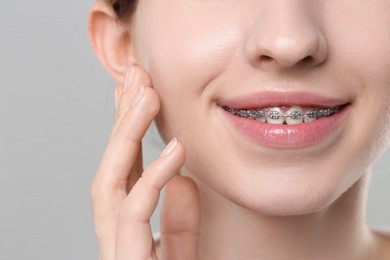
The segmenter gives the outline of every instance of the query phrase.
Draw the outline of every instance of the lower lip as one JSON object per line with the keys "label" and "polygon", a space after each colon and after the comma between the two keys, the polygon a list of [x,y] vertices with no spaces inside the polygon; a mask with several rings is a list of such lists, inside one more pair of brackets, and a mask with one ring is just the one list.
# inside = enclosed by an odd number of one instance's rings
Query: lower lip
{"label": "lower lip", "polygon": [[287,149],[302,148],[312,146],[320,143],[331,136],[340,128],[350,106],[348,104],[339,112],[328,117],[324,117],[308,123],[292,125],[277,125],[260,122],[252,119],[248,119],[233,115],[222,108],[221,109],[234,127],[236,129],[251,141],[263,146],[273,148],[282,148]]}

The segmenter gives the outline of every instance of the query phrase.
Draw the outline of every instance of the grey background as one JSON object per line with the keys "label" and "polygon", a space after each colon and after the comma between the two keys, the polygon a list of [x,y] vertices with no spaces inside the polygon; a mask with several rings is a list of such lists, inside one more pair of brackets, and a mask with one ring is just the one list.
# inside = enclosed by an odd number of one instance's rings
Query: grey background
{"label": "grey background", "polygon": [[[89,197],[89,186],[102,154],[112,123],[113,104],[112,99],[112,91],[113,81],[108,77],[91,52],[86,38],[86,25],[87,13],[92,1],[69,0],[65,1],[53,0],[24,1],[3,1],[0,11],[0,177],[0,259],[97,259],[97,246],[94,235]],[[390,183],[390,152],[387,152],[378,162],[374,168],[375,173],[371,183],[368,202],[367,219],[370,226],[381,227],[390,226],[390,191],[387,187]],[[156,133],[148,133],[144,151],[147,165],[161,150],[159,142],[155,137]],[[153,225],[155,230],[158,217],[154,216]]]}

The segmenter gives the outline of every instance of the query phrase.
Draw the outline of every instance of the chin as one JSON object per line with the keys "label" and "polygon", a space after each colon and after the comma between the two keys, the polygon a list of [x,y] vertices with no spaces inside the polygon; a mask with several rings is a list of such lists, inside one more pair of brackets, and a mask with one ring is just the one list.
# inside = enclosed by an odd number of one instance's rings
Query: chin
{"label": "chin", "polygon": [[331,189],[326,189],[314,191],[308,190],[304,190],[284,191],[282,187],[279,190],[271,189],[271,191],[262,191],[259,195],[263,198],[259,200],[248,201],[247,208],[267,216],[281,216],[285,217],[290,216],[299,216],[320,213],[334,203],[341,194]]}
{"label": "chin", "polygon": [[[352,172],[339,171],[330,173],[326,168],[321,171],[316,166],[312,169],[305,169],[298,167],[283,170],[267,168],[267,170],[248,171],[244,174],[237,176],[236,171],[229,171],[226,167],[223,173],[209,171],[207,175],[197,176],[213,190],[230,202],[254,212],[269,216],[294,216],[320,213],[332,206],[336,201],[362,177],[364,173],[357,174]],[[218,176],[220,173],[223,178],[214,178],[211,176]]]}
{"label": "chin", "polygon": [[257,195],[251,194],[247,194],[245,196],[237,196],[236,203],[242,205],[246,208],[262,214],[262,215],[273,216],[292,216],[312,214],[320,212],[329,206],[341,195],[340,192],[330,187],[322,187],[320,190],[306,187],[304,185],[296,186],[293,188],[280,185],[276,185],[262,190],[255,193]]}

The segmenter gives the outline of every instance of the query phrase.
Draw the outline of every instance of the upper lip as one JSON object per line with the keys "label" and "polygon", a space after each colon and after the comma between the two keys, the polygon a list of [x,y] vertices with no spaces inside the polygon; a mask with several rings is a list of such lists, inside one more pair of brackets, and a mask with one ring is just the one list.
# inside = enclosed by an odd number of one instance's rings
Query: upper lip
{"label": "upper lip", "polygon": [[229,107],[235,109],[249,109],[262,108],[274,106],[295,106],[310,107],[327,108],[331,108],[343,105],[349,103],[349,100],[345,98],[329,97],[323,96],[316,94],[308,92],[294,91],[265,91],[263,92],[258,92],[247,95],[239,96],[234,98],[220,99],[218,101],[218,105],[222,107]]}

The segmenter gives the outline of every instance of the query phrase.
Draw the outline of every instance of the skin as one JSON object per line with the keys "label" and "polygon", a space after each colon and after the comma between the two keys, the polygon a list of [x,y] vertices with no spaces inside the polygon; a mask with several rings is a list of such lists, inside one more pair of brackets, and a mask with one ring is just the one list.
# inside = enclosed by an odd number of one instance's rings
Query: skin
{"label": "skin", "polygon": [[[390,54],[387,47],[390,43],[390,29],[383,25],[390,24],[390,2],[385,0],[373,1],[354,0],[331,1],[217,1],[173,0],[168,4],[162,0],[141,1],[132,19],[125,24],[119,23],[110,7],[104,1],[97,1],[90,10],[89,33],[91,44],[101,62],[118,83],[115,89],[116,119],[107,149],[91,188],[94,207],[95,226],[101,250],[101,259],[155,259],[149,220],[158,200],[158,193],[170,179],[162,216],[161,258],[169,259],[389,259],[390,243],[386,236],[368,229],[364,219],[364,206],[371,166],[388,146],[390,138]],[[278,92],[305,91],[330,97],[347,99],[352,106],[341,128],[325,144],[299,149],[271,149],[252,144],[232,131],[218,108],[218,101],[266,90]],[[142,137],[154,118],[164,140],[176,144],[169,154],[158,158],[143,172],[140,150]],[[132,100],[140,93],[141,97],[135,105]],[[174,177],[181,167],[183,177]]]}

